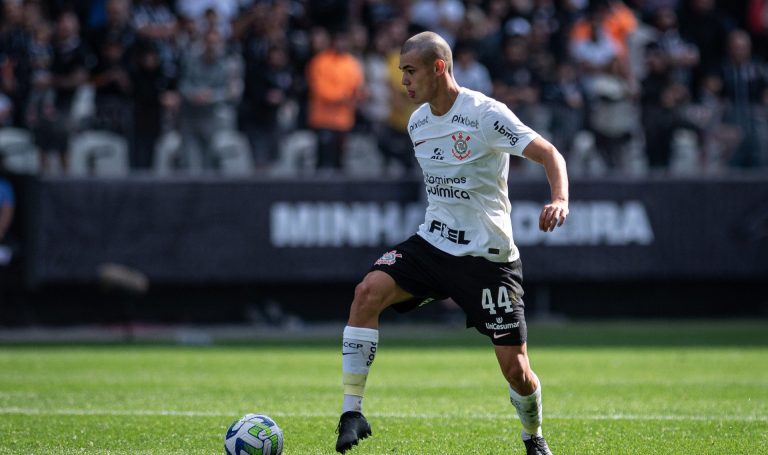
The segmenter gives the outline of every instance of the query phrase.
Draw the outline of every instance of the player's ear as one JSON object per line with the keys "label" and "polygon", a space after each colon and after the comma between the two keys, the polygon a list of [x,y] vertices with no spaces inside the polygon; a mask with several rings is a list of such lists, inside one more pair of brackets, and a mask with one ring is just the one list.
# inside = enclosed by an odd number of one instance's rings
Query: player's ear
{"label": "player's ear", "polygon": [[446,65],[445,61],[441,59],[436,59],[434,69],[436,74],[439,75],[443,74],[445,71]]}

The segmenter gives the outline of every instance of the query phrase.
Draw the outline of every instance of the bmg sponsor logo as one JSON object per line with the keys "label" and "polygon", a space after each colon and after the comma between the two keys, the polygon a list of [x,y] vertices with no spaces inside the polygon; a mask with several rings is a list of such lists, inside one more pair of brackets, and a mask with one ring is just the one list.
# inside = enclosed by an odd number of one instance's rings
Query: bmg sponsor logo
{"label": "bmg sponsor logo", "polygon": [[518,136],[511,132],[508,126],[506,126],[498,121],[494,121],[494,130],[509,140],[510,145],[515,146],[519,139]]}

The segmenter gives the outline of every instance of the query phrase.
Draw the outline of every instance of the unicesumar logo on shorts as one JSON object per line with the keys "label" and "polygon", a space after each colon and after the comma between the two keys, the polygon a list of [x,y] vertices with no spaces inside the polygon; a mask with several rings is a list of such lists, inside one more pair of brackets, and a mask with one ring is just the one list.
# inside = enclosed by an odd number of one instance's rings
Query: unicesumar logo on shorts
{"label": "unicesumar logo on shorts", "polygon": [[396,249],[383,254],[377,261],[376,259],[375,265],[391,265],[395,263],[397,259],[402,257],[403,254],[397,253]]}

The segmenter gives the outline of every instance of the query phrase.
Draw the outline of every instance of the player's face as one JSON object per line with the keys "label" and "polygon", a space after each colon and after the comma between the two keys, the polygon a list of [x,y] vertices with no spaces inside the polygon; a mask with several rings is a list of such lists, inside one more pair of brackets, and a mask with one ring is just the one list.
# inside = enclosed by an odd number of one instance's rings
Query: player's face
{"label": "player's face", "polygon": [[433,67],[425,63],[415,50],[400,55],[400,68],[403,73],[401,83],[405,86],[409,99],[416,104],[421,104],[425,102],[429,102],[434,96],[437,86],[437,78]]}

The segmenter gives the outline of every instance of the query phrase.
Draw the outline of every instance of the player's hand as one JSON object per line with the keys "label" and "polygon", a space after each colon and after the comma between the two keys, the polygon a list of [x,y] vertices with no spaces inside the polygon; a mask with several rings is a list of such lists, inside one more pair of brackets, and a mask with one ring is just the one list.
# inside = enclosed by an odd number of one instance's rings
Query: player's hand
{"label": "player's hand", "polygon": [[568,201],[555,201],[544,206],[541,213],[539,221],[539,227],[541,231],[547,232],[551,232],[557,227],[562,226],[566,219],[569,213],[568,205]]}

